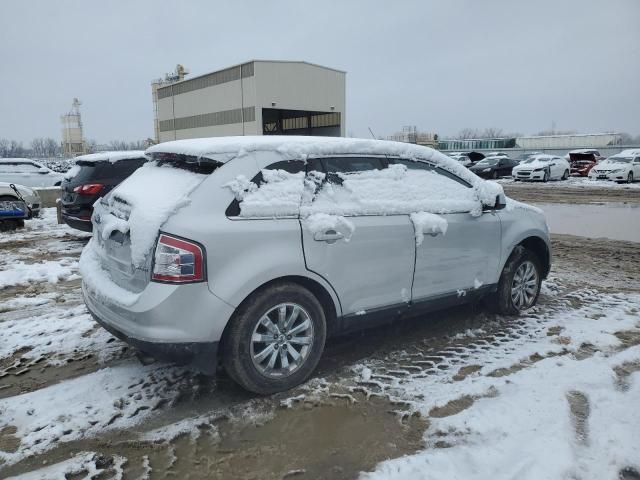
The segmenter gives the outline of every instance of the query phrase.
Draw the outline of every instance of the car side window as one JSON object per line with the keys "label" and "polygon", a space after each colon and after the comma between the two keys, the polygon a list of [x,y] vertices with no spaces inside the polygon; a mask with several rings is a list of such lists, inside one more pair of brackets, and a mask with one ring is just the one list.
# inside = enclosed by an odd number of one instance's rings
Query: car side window
{"label": "car side window", "polygon": [[[282,170],[292,174],[303,172],[307,171],[307,164],[302,160],[284,160],[271,164],[260,171],[251,179],[251,182],[258,186],[264,184],[265,182],[262,170]],[[236,217],[241,215],[241,209],[240,202],[236,197],[227,208],[225,212],[227,217]]]}
{"label": "car side window", "polygon": [[405,159],[392,159],[391,162],[395,164],[399,164],[404,165],[409,169],[415,169],[432,171],[468,188],[472,188],[470,184],[462,179],[458,177],[450,172],[439,167],[434,166],[425,162],[418,161]]}
{"label": "car side window", "polygon": [[360,172],[370,170],[380,170],[386,167],[386,164],[380,158],[374,157],[332,157],[328,158],[323,158],[321,161],[326,173],[339,173]]}

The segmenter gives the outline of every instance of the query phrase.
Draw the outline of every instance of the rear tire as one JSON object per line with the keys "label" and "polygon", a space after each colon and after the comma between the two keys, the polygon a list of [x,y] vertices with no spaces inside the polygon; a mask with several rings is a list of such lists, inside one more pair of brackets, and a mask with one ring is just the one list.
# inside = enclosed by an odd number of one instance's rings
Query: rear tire
{"label": "rear tire", "polygon": [[534,306],[538,300],[542,279],[540,262],[537,256],[522,246],[518,246],[512,253],[507,262],[500,277],[497,290],[488,300],[487,304],[491,311],[501,314],[510,315],[516,315]]}
{"label": "rear tire", "polygon": [[[222,363],[229,376],[244,388],[252,392],[265,395],[290,389],[305,381],[315,369],[323,352],[326,336],[326,320],[322,306],[315,296],[305,288],[295,283],[282,282],[273,284],[254,293],[239,306],[225,331],[222,343]],[[280,315],[284,305],[284,315]]]}

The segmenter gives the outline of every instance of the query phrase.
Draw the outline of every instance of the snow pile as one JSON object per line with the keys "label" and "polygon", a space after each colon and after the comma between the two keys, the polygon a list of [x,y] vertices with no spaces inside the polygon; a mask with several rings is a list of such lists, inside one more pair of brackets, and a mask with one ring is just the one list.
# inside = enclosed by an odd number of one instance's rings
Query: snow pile
{"label": "snow pile", "polygon": [[264,182],[259,186],[240,175],[233,181],[224,185],[231,189],[236,197],[241,203],[241,215],[247,217],[278,217],[298,215],[304,188],[304,173],[291,174],[283,170],[262,170]]}
{"label": "snow pile", "polygon": [[64,173],[63,178],[67,180],[71,180],[73,178],[80,172],[81,168],[79,165],[73,165],[68,171]]}
{"label": "snow pile", "polygon": [[43,282],[56,283],[62,280],[71,280],[78,268],[78,262],[70,258],[64,258],[54,261],[45,261],[38,263],[32,263],[28,264],[21,261],[17,261],[11,264],[11,269],[0,271],[0,289],[10,286],[17,285],[27,285],[34,282]]}
{"label": "snow pile", "polygon": [[122,160],[131,159],[136,159],[145,158],[145,152],[140,150],[132,150],[130,151],[120,151],[102,152],[80,156],[75,158],[75,162],[83,162],[87,163],[92,162],[107,162],[114,163]]}
{"label": "snow pile", "polygon": [[[153,163],[149,163],[140,168],[94,206],[94,215],[100,215],[100,224],[103,232],[110,234],[116,230],[130,234],[132,263],[136,266],[143,265],[146,257],[152,248],[161,226],[175,211],[189,203],[189,195],[207,176],[168,166],[160,167]],[[91,242],[92,248],[96,248],[96,242]]]}
{"label": "snow pile", "polygon": [[306,217],[303,221],[312,234],[319,234],[331,230],[338,232],[346,232],[344,235],[343,240],[348,242],[355,231],[355,227],[352,222],[351,222],[343,216],[331,215],[324,213],[315,213]]}
{"label": "snow pile", "polygon": [[433,214],[425,212],[418,212],[416,213],[411,213],[410,218],[414,226],[417,247],[421,245],[424,239],[424,234],[446,234],[448,223],[443,217]]}

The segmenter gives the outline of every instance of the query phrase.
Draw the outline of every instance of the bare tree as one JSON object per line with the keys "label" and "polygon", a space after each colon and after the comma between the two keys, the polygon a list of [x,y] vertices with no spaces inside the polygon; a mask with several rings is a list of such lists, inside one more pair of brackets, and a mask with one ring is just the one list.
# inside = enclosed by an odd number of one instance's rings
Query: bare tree
{"label": "bare tree", "polygon": [[87,153],[96,153],[97,147],[97,141],[94,139],[90,139],[86,141],[86,149]]}
{"label": "bare tree", "polygon": [[480,133],[477,129],[467,128],[463,128],[458,134],[456,138],[459,139],[470,139],[479,138]]}
{"label": "bare tree", "polygon": [[9,140],[2,138],[0,138],[0,157],[8,157],[9,145],[10,144]]}
{"label": "bare tree", "polygon": [[11,140],[9,144],[8,158],[9,157],[20,157],[24,155],[25,151],[24,147],[22,146],[22,142],[14,141],[16,140]]}

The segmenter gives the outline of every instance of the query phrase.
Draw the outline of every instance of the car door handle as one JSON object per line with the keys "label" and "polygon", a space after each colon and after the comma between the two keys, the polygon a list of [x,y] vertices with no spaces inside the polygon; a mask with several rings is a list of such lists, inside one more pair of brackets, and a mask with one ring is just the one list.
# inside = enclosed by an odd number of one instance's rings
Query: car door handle
{"label": "car door handle", "polygon": [[319,241],[324,241],[330,243],[334,243],[338,240],[345,238],[343,234],[334,230],[327,230],[323,232],[316,232],[314,235],[314,240]]}

